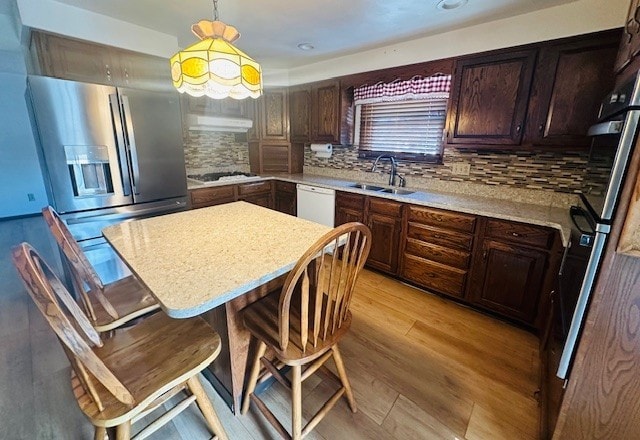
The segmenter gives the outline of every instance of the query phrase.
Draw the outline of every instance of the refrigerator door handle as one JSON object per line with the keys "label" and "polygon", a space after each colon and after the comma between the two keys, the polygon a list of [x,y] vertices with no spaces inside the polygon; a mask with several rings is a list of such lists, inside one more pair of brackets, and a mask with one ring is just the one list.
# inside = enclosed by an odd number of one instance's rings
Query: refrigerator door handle
{"label": "refrigerator door handle", "polygon": [[66,220],[67,224],[72,225],[83,224],[98,221],[108,221],[117,220],[121,221],[139,218],[143,218],[155,214],[166,214],[178,211],[184,210],[186,206],[186,202],[177,202],[170,206],[164,206],[145,209],[141,209],[129,212],[118,212],[110,214],[100,214],[92,215],[76,218],[70,218]]}
{"label": "refrigerator door handle", "polygon": [[120,171],[120,176],[122,183],[124,196],[130,196],[132,191],[130,176],[128,171],[129,167],[128,162],[128,158],[124,136],[123,127],[118,101],[117,94],[109,94],[109,100],[115,139]]}
{"label": "refrigerator door handle", "polygon": [[139,166],[138,162],[137,151],[134,133],[134,129],[131,117],[131,113],[128,96],[124,95],[121,95],[122,114],[123,116],[125,136],[127,142],[128,148],[131,171],[131,184],[134,194],[139,194],[139,190],[137,188],[137,183],[140,178]]}

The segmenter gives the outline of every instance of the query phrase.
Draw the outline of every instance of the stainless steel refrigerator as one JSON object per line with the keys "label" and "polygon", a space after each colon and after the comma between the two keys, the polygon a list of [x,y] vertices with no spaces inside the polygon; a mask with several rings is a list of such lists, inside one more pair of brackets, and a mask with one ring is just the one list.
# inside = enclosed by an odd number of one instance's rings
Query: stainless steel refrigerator
{"label": "stainless steel refrigerator", "polygon": [[173,91],[161,92],[84,83],[31,75],[28,80],[33,113],[50,200],[106,283],[128,273],[101,235],[102,228],[118,222],[182,210],[187,208],[187,193],[179,94]]}

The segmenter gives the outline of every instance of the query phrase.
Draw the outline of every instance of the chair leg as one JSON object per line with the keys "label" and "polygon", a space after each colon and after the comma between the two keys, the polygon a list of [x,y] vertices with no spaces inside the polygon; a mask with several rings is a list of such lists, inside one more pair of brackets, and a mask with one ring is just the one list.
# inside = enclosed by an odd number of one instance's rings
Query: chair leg
{"label": "chair leg", "polygon": [[292,366],[292,382],[291,380],[292,388],[292,440],[300,440],[302,437],[302,403],[301,390],[302,386],[301,377],[301,366]]}
{"label": "chair leg", "polygon": [[261,364],[260,359],[264,356],[267,347],[265,343],[261,341],[258,341],[258,345],[247,384],[247,389],[246,389],[241,409],[241,414],[246,414],[249,408],[250,402],[250,395],[254,392],[257,382],[260,370],[260,366]]}
{"label": "chair leg", "polygon": [[105,440],[105,438],[109,438],[107,436],[107,432],[105,427],[101,427],[95,426],[94,436],[94,440]]}
{"label": "chair leg", "polygon": [[206,420],[210,428],[217,437],[221,440],[228,440],[226,433],[215,411],[211,402],[205,392],[197,376],[195,375],[186,381],[190,390],[196,398],[196,402],[199,408]]}
{"label": "chair leg", "polygon": [[345,389],[345,393],[352,412],[357,412],[357,408],[355,400],[351,386],[346,374],[343,361],[337,345],[336,343],[332,348],[334,360],[336,365],[337,370],[339,374],[340,379]]}
{"label": "chair leg", "polygon": [[116,440],[130,440],[131,421],[129,420],[117,426],[116,435]]}

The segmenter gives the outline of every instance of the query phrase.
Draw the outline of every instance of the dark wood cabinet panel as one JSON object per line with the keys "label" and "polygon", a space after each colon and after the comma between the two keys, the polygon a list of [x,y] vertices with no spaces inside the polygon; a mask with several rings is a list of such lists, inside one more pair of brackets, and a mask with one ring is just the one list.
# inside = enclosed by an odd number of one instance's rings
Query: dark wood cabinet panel
{"label": "dark wood cabinet panel", "polygon": [[589,126],[596,122],[602,99],[614,85],[613,66],[620,35],[618,30],[601,33],[596,37],[560,44],[541,47],[533,83],[525,133],[525,143],[537,145],[550,145],[563,147],[574,146],[589,146],[589,139],[586,135]]}
{"label": "dark wood cabinet panel", "polygon": [[297,193],[296,184],[291,182],[275,181],[274,206],[275,210],[295,216],[297,213]]}
{"label": "dark wood cabinet panel", "polygon": [[439,210],[440,209],[422,207],[411,205],[408,208],[408,221],[413,222],[465,232],[473,232],[477,220],[475,216],[455,212]]}
{"label": "dark wood cabinet panel", "polygon": [[232,202],[235,201],[235,185],[228,185],[224,186],[218,186],[194,189],[189,191],[191,204],[191,208],[198,208]]}
{"label": "dark wood cabinet panel", "polygon": [[407,237],[449,248],[458,249],[469,251],[471,250],[473,242],[473,235],[461,233],[454,231],[448,231],[440,228],[409,222],[407,228]]}
{"label": "dark wood cabinet panel", "polygon": [[31,49],[41,75],[77,81],[147,89],[152,90],[173,90],[168,59],[98,44],[40,32],[32,32]]}
{"label": "dark wood cabinet panel", "polygon": [[336,192],[335,219],[335,224],[336,226],[350,222],[358,222],[365,223],[364,219],[365,215],[365,196],[361,195],[341,192]]}
{"label": "dark wood cabinet panel", "polygon": [[311,130],[311,91],[309,86],[289,88],[290,132],[291,141],[304,143],[309,142]]}
{"label": "dark wood cabinet panel", "polygon": [[485,229],[485,235],[500,240],[540,247],[548,249],[551,245],[555,236],[555,232],[547,228],[501,220],[491,219],[487,221]]}
{"label": "dark wood cabinet panel", "polygon": [[530,324],[534,321],[547,259],[547,252],[490,240],[484,240],[482,247],[482,263],[475,268],[482,276],[475,279],[481,281],[471,289],[471,299],[474,304],[478,305]]}
{"label": "dark wood cabinet panel", "polygon": [[448,122],[447,144],[478,145],[519,145],[522,139],[528,100],[536,57],[536,49],[463,58],[457,61],[455,71]]}
{"label": "dark wood cabinet panel", "polygon": [[296,144],[284,143],[276,141],[267,141],[255,142],[249,142],[249,159],[251,172],[258,174],[271,173],[278,173],[297,174],[303,172],[303,144]]}
{"label": "dark wood cabinet panel", "polygon": [[239,184],[238,187],[238,197],[247,196],[257,194],[270,193],[272,190],[272,181],[259,181],[259,182]]}
{"label": "dark wood cabinet panel", "polygon": [[64,79],[87,82],[98,82],[104,84],[116,84],[118,79],[113,77],[120,74],[119,70],[114,70],[114,64],[113,53],[105,47],[83,41],[35,32],[32,35],[32,49],[36,50],[39,61],[40,75],[51,76]]}
{"label": "dark wood cabinet panel", "polygon": [[260,116],[261,114],[261,140],[272,141],[287,141],[289,138],[289,104],[287,90],[286,88],[274,88],[265,90],[263,96],[260,98],[261,102]]}
{"label": "dark wood cabinet panel", "polygon": [[470,252],[450,248],[410,238],[408,238],[405,245],[405,252],[412,255],[427,259],[450,266],[456,267],[462,269],[466,269],[470,267],[471,256]]}
{"label": "dark wood cabinet panel", "polygon": [[340,120],[341,116],[340,111],[340,85],[338,81],[331,80],[312,84],[311,89],[312,102],[311,113],[311,142],[321,142],[340,143]]}
{"label": "dark wood cabinet panel", "polygon": [[400,241],[402,225],[400,212],[402,207],[400,203],[374,198],[369,198],[369,207],[367,217],[367,224],[372,233],[372,241],[370,253],[366,265],[391,274],[397,273],[398,265],[398,252]]}
{"label": "dark wood cabinet panel", "polygon": [[409,254],[405,254],[401,276],[427,289],[455,297],[462,298],[464,294],[467,275],[467,271],[441,264]]}
{"label": "dark wood cabinet panel", "polygon": [[256,194],[248,196],[244,196],[239,199],[246,202],[260,206],[271,209],[273,209],[273,198],[271,194]]}

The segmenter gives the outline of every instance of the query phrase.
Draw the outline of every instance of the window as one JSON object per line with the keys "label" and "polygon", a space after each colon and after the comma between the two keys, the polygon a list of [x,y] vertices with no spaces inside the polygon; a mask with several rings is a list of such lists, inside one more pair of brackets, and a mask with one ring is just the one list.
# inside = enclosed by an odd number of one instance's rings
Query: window
{"label": "window", "polygon": [[355,142],[359,147],[359,157],[370,157],[385,153],[393,154],[400,159],[406,159],[441,163],[443,151],[443,136],[450,81],[450,75],[439,75],[434,77],[424,78],[414,78],[410,80],[362,87],[355,90],[356,114],[356,125]]}

